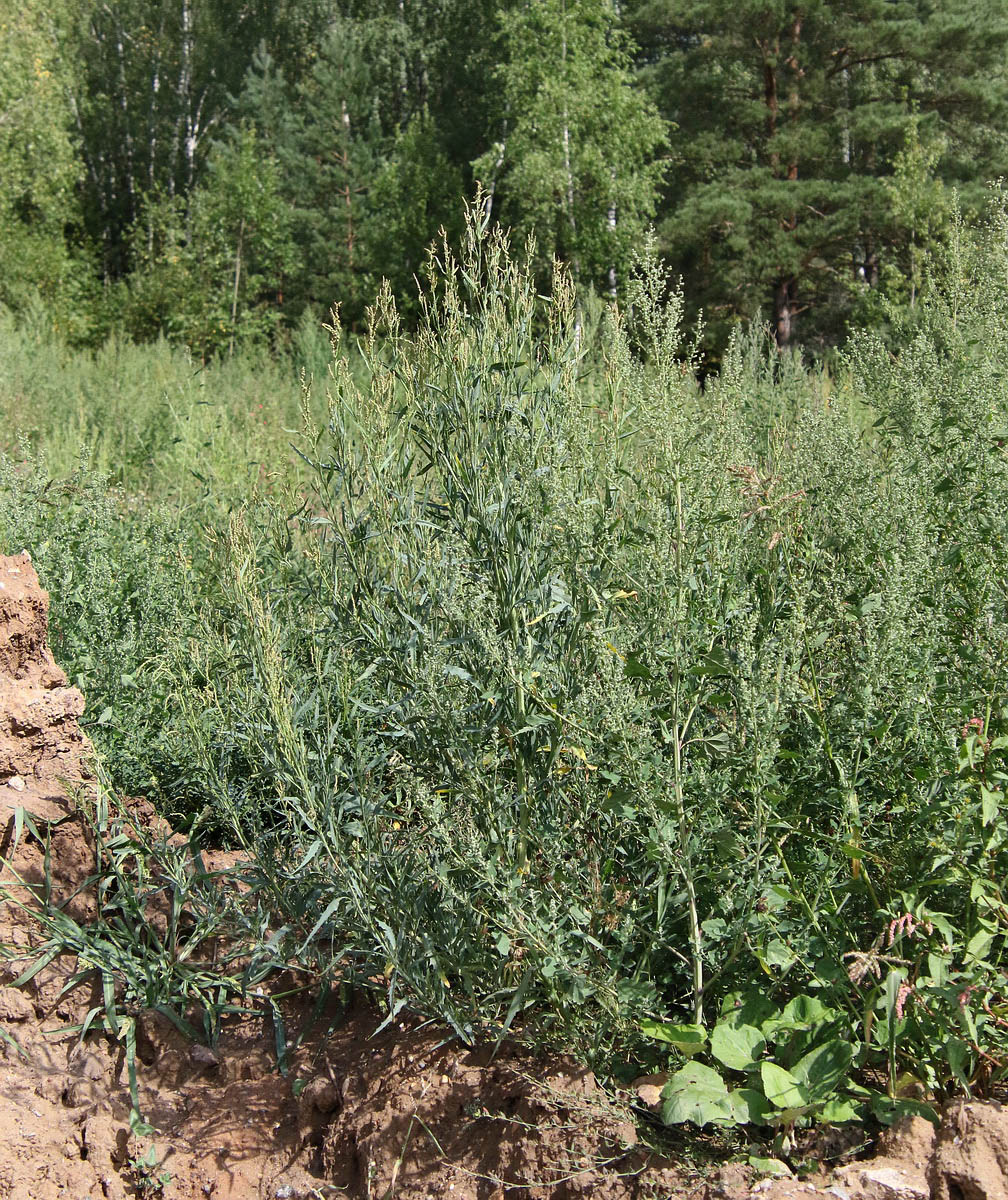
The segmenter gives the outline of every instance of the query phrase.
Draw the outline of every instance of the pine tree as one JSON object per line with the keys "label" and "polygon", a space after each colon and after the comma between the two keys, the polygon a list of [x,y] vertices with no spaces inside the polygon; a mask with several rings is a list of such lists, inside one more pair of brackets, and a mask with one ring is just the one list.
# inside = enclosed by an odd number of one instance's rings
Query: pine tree
{"label": "pine tree", "polygon": [[889,202],[882,182],[904,144],[909,123],[917,118],[929,144],[946,144],[937,172],[950,184],[999,173],[1007,162],[1003,132],[1007,110],[1008,15],[999,0],[948,0],[939,7],[916,0],[807,0],[646,0],[633,6],[632,27],[643,48],[640,62],[651,94],[672,125],[673,162],[663,207],[662,238],[671,262],[687,276],[687,289],[716,320],[770,310],[780,347],[795,341],[801,317],[805,339],[834,334],[853,288],[876,283],[893,234]]}
{"label": "pine tree", "polygon": [[[291,88],[267,51],[257,51],[234,111],[252,122],[283,168],[285,194],[291,206],[302,262],[290,315],[295,317],[305,305],[323,313],[338,304],[344,321],[359,322],[381,279],[388,278],[407,311],[416,291],[414,277],[423,269],[427,247],[442,225],[452,230],[460,223],[467,181],[450,148],[457,146],[459,114],[451,109],[451,70],[466,58],[464,37],[454,48],[459,58],[449,54],[451,23],[459,0],[426,6],[344,4],[342,13],[333,17],[310,70],[297,88]],[[466,70],[460,67],[464,95]]]}

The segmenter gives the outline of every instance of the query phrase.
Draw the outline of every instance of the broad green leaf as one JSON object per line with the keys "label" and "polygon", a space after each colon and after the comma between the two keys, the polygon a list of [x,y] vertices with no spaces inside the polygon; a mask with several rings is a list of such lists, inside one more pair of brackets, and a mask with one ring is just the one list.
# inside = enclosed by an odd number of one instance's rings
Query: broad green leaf
{"label": "broad green leaf", "polygon": [[748,1159],[748,1163],[759,1175],[779,1178],[790,1177],[792,1172],[783,1162],[774,1158],[751,1155]]}
{"label": "broad green leaf", "polygon": [[966,948],[967,957],[977,960],[984,960],[994,939],[991,933],[981,928],[971,939]]}
{"label": "broad green leaf", "polygon": [[758,1061],[766,1050],[766,1041],[759,1030],[748,1024],[734,1025],[721,1023],[716,1026],[711,1035],[710,1053],[726,1066],[734,1070],[745,1071]]}
{"label": "broad green leaf", "polygon": [[762,990],[743,993],[728,993],[722,1003],[719,1023],[734,1025],[747,1025],[761,1026],[775,1011],[775,1006]]}
{"label": "broad green leaf", "polygon": [[810,1103],[811,1097],[807,1088],[802,1084],[787,1070],[772,1062],[763,1062],[760,1066],[760,1074],[765,1094],[770,1103],[779,1109],[802,1109]]}
{"label": "broad green leaf", "polygon": [[796,958],[794,953],[781,939],[772,939],[766,946],[764,950],[763,959],[767,966],[785,971],[792,966]]}
{"label": "broad green leaf", "polygon": [[849,1099],[837,1098],[828,1101],[822,1108],[818,1116],[820,1122],[826,1124],[840,1124],[863,1121],[865,1114],[864,1107]]}
{"label": "broad green leaf", "polygon": [[772,1040],[778,1031],[784,1029],[805,1029],[824,1024],[833,1018],[835,1013],[816,998],[805,995],[800,995],[793,998],[778,1015],[768,1018],[762,1025],[762,1031],[768,1040]]}
{"label": "broad green leaf", "polygon": [[705,676],[722,676],[731,675],[734,670],[734,665],[728,652],[723,647],[713,647],[700,661],[696,666],[688,669],[687,674],[700,677]]}
{"label": "broad green leaf", "polygon": [[982,815],[982,821],[985,826],[991,823],[997,818],[1004,800],[1004,793],[1000,791],[992,791],[981,783]]}
{"label": "broad green leaf", "polygon": [[690,1122],[701,1127],[710,1123],[729,1124],[734,1122],[734,1112],[725,1083],[717,1071],[702,1064],[693,1062],[686,1065],[669,1080],[662,1092],[663,1102],[661,1112],[662,1118],[666,1124],[678,1124]]}
{"label": "broad green leaf", "polygon": [[672,1045],[682,1053],[690,1055],[697,1053],[705,1046],[707,1039],[706,1033],[702,1026],[687,1024],[676,1024],[645,1019],[640,1024],[641,1032],[647,1037],[657,1041]]}
{"label": "broad green leaf", "polygon": [[631,654],[627,656],[624,669],[627,677],[632,678],[638,678],[651,679],[653,676],[649,668],[638,660],[635,655]]}
{"label": "broad green leaf", "polygon": [[834,1091],[841,1080],[845,1079],[850,1069],[853,1053],[849,1044],[839,1039],[835,1039],[812,1050],[793,1066],[791,1072],[796,1080],[807,1087],[813,1099],[823,1101]]}
{"label": "broad green leaf", "polygon": [[761,1092],[752,1088],[739,1088],[730,1092],[729,1097],[735,1121],[739,1124],[765,1124],[772,1113],[771,1107]]}
{"label": "broad green leaf", "polygon": [[874,1116],[883,1124],[888,1126],[896,1123],[907,1116],[922,1116],[937,1126],[940,1122],[939,1114],[933,1106],[923,1101],[902,1098],[894,1099],[882,1093],[875,1093],[871,1099],[871,1109]]}

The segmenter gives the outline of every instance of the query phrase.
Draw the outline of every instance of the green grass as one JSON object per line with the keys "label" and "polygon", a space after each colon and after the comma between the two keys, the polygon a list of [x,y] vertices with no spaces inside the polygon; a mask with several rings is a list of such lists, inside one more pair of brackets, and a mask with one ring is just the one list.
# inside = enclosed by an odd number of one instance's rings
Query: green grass
{"label": "green grass", "polygon": [[306,327],[292,349],[293,359],[251,352],[201,365],[183,349],[163,341],[140,346],[114,338],[94,354],[70,348],[42,324],[20,328],[9,315],[0,315],[0,451],[16,458],[22,445],[43,458],[54,477],[70,476],[83,459],[90,468],[130,494],[183,505],[210,499],[231,504],[255,491],[268,491],[273,472],[291,464],[290,432],[300,428],[303,393],[300,374],[318,378],[323,393],[329,342],[324,330]]}
{"label": "green grass", "polygon": [[[405,1007],[446,1021],[467,1041],[505,1035],[570,1048],[610,1073],[669,1063],[720,1027],[703,1068],[743,1098],[696,1100],[697,1079],[682,1076],[666,1119],[760,1120],[776,1130],[828,1110],[892,1116],[903,1072],[935,1097],[988,1086],[1004,1073],[999,1011],[1006,934],[1003,740],[1008,689],[1008,468],[1003,380],[1008,358],[1005,218],[996,207],[987,226],[962,230],[894,350],[868,331],[855,335],[832,375],[780,357],[759,330],[738,337],[703,390],[696,384],[680,302],[652,262],[642,261],[626,312],[605,317],[589,341],[567,279],[541,298],[526,265],[472,216],[460,256],[442,253],[418,330],[404,330],[385,292],[360,355],[334,358],[325,412],[317,387],[292,435],[300,394],[286,366],[238,359],[197,371],[167,348],[109,348],[92,361],[47,347],[37,372],[9,366],[2,403],[36,413],[34,463],[8,462],[0,489],[0,532],[12,546],[30,545],[53,595],[57,653],[90,693],[99,741],[117,786],[144,779],[172,818],[248,851],[248,879],[272,929],[268,952],[321,980],[375,990],[391,1017]],[[746,1046],[774,1046],[773,1072],[713,1048],[735,1040],[743,1011]],[[71,429],[111,475],[71,474]],[[882,1074],[892,1094],[856,1090]],[[802,1104],[777,1105],[765,1079]],[[102,391],[123,363],[120,392]]]}

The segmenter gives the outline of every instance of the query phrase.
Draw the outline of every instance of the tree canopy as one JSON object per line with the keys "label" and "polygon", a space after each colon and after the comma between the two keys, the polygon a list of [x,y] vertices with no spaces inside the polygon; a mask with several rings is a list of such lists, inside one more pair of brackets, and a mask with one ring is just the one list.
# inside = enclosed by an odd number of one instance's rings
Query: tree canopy
{"label": "tree canopy", "polygon": [[240,0],[27,0],[0,21],[0,302],[17,310],[71,296],[82,313],[75,336],[97,340],[117,328],[140,338],[164,334],[217,354],[243,340],[280,340],[306,316],[339,307],[343,322],[359,325],[380,281],[387,278],[407,317],[431,240],[458,229],[464,201],[481,187],[485,205],[520,239],[533,234],[543,274],[556,257],[568,264],[580,288],[617,299],[652,222],[670,271],[704,314],[712,353],[738,317],[772,318],[779,345],[825,346],[839,338],[849,315],[882,303],[915,304],[928,247],[942,239],[956,190],[962,207],[978,207],[985,183],[1008,167],[1008,15],[999,1],[825,0],[443,0]]}

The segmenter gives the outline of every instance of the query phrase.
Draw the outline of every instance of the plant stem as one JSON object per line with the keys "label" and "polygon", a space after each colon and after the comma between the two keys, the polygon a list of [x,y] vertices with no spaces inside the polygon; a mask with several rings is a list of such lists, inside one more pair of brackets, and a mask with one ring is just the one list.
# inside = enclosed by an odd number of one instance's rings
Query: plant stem
{"label": "plant stem", "polygon": [[[677,675],[675,687],[673,744],[674,787],[681,866],[687,893],[689,913],[689,933],[692,970],[692,983],[695,1024],[703,1024],[703,993],[704,983],[702,953],[702,936],[699,920],[696,893],[689,850],[689,834],[682,780],[683,767],[682,750],[688,728],[696,708],[695,704],[684,722],[680,722],[680,666],[677,655]],[[682,629],[682,616],[686,598],[683,577],[682,549],[684,538],[684,517],[681,479],[677,476],[675,489],[676,503],[676,534],[675,559],[678,591],[677,600],[677,626]]]}

